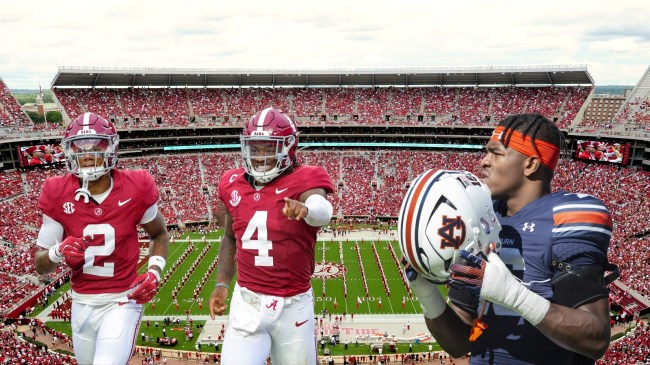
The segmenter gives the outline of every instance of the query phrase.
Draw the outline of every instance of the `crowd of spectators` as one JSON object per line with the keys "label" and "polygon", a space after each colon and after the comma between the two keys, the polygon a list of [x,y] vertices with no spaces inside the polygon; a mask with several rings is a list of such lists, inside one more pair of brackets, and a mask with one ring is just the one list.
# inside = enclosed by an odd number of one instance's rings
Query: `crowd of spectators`
{"label": "crowd of spectators", "polygon": [[22,179],[20,173],[16,171],[0,175],[0,201],[17,195],[22,193]]}
{"label": "crowd of spectators", "polygon": [[571,124],[592,89],[583,87],[453,88],[430,87],[408,88],[391,87],[387,88],[245,88],[223,89],[139,88],[113,89],[54,89],[56,96],[71,118],[89,109],[111,119],[121,128],[186,127],[199,124],[210,125],[239,124],[260,109],[270,106],[282,109],[301,123],[353,124],[421,124],[482,126],[491,124],[508,114],[520,112],[539,112],[556,121],[560,127],[565,128]]}
{"label": "crowd of spectators", "polygon": [[650,97],[645,96],[643,97],[636,97],[626,101],[616,115],[614,123],[617,124],[624,124],[633,125],[650,132]]}
{"label": "crowd of spectators", "polygon": [[646,364],[650,363],[650,326],[647,322],[639,321],[634,330],[627,333],[624,337],[619,340],[612,342],[605,356],[596,362],[597,365],[617,365],[640,364]]}
{"label": "crowd of spectators", "polygon": [[0,127],[18,128],[32,125],[32,123],[26,115],[21,111],[21,107],[17,100],[11,93],[9,89],[0,77]]}
{"label": "crowd of spectators", "polygon": [[[71,356],[49,351],[47,343],[39,345],[26,341],[26,337],[30,335],[27,332],[17,333],[18,326],[15,323],[9,324],[0,323],[0,364],[5,365],[77,365],[76,360]],[[34,331],[45,331],[39,325]],[[67,338],[58,332],[59,338]]]}

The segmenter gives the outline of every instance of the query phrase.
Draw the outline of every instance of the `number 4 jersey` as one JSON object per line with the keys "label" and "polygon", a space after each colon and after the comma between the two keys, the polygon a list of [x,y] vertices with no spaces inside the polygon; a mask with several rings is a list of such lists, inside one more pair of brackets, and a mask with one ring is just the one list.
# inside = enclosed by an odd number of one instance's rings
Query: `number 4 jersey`
{"label": "number 4 jersey", "polygon": [[[139,258],[139,248],[137,227],[140,223],[146,210],[158,201],[158,191],[151,175],[143,170],[112,170],[113,186],[107,197],[99,205],[92,200],[85,204],[83,199],[75,200],[76,191],[80,186],[79,178],[71,174],[49,178],[44,182],[38,205],[42,212],[62,225],[64,230],[63,238],[70,236],[79,237],[93,235],[93,239],[88,243],[85,252],[85,260],[71,265],[72,273],[71,279],[73,292],[81,294],[101,294],[120,293],[127,290],[137,274],[137,265]],[[40,241],[39,246],[45,246]]]}
{"label": "number 4 jersey", "polygon": [[284,173],[259,190],[255,189],[248,181],[243,169],[230,170],[222,176],[219,187],[219,197],[233,218],[233,228],[237,243],[236,255],[239,285],[257,293],[287,297],[303,293],[311,287],[310,281],[314,268],[314,248],[319,228],[310,226],[303,220],[289,220],[282,212],[285,197],[298,201],[301,194],[309,189],[322,188],[328,193],[332,193],[334,189],[332,181],[326,171],[320,167],[303,165],[295,168],[292,173]]}

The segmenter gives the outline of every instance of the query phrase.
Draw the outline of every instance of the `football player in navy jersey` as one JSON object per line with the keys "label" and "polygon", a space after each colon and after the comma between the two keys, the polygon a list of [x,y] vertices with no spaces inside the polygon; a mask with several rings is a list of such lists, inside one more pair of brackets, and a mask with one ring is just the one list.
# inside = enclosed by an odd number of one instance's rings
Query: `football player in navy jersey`
{"label": "football player in navy jersey", "polygon": [[502,227],[500,234],[501,246],[500,251],[477,255],[461,251],[462,260],[451,265],[451,285],[448,304],[441,296],[436,285],[419,275],[410,275],[412,289],[419,298],[428,328],[441,346],[455,358],[471,354],[470,364],[573,364],[592,363],[606,352],[610,339],[609,310],[607,284],[613,280],[617,270],[606,260],[612,229],[612,219],[605,205],[593,196],[562,191],[551,192],[551,182],[563,143],[563,135],[553,123],[539,114],[520,114],[507,117],[499,123],[486,147],[487,153],[480,163],[483,180],[490,188],[498,221]]}
{"label": "football player in navy jersey", "polygon": [[[71,319],[74,353],[79,364],[127,364],[133,352],[144,303],[149,302],[156,293],[161,274],[165,266],[169,240],[164,219],[157,208],[158,192],[153,177],[145,170],[116,170],[119,138],[115,127],[103,117],[93,113],[84,113],[71,122],[66,129],[62,143],[69,174],[46,179],[37,205],[43,211],[43,222],[37,238],[39,249],[35,256],[35,269],[40,274],[51,273],[64,260],[71,269],[72,303]],[[151,239],[147,273],[137,275],[140,254],[140,245],[138,239],[138,225],[142,226]]]}
{"label": "football player in navy jersey", "polygon": [[219,184],[219,198],[226,207],[224,222],[225,232],[221,242],[218,263],[217,284],[210,298],[209,307],[211,318],[224,313],[231,281],[235,273],[235,258],[237,266],[237,280],[233,290],[230,306],[229,321],[223,345],[221,364],[262,364],[270,353],[273,365],[316,364],[316,351],[313,297],[310,279],[315,266],[314,249],[319,228],[329,223],[334,209],[326,196],[335,190],[328,173],[321,167],[300,165],[295,161],[298,144],[298,131],[293,121],[279,109],[267,108],[255,114],[247,123],[241,137],[241,145],[244,168],[231,170],[224,173]]}

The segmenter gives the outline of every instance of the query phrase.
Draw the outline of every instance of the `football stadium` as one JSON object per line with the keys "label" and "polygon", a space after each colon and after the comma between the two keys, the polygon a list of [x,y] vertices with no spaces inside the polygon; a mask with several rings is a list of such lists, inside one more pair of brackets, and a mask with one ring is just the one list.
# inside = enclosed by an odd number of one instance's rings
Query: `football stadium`
{"label": "football stadium", "polygon": [[[37,203],[45,178],[67,173],[61,143],[66,124],[86,112],[98,113],[114,124],[119,134],[119,169],[147,170],[153,177],[159,191],[158,210],[163,214],[171,237],[166,265],[155,298],[145,305],[131,364],[141,364],[149,358],[169,364],[219,363],[229,312],[211,321],[207,304],[215,285],[225,209],[217,196],[221,174],[242,164],[240,141],[243,126],[254,113],[268,106],[283,110],[299,127],[298,161],[325,168],[336,188],[328,197],[334,209],[332,221],[319,232],[312,281],[318,354],[324,363],[392,363],[467,364],[467,359],[451,359],[428,332],[420,306],[402,269],[397,229],[401,203],[413,180],[428,169],[464,170],[480,175],[479,164],[496,123],[512,113],[540,113],[559,127],[567,143],[556,170],[552,189],[593,195],[604,202],[612,215],[614,228],[608,254],[609,261],[619,266],[622,275],[609,286],[612,338],[608,351],[596,364],[634,364],[648,360],[650,301],[650,93],[650,67],[624,95],[599,95],[587,65],[311,70],[109,68],[61,66],[51,83],[52,103],[44,103],[40,94],[32,105],[21,105],[6,83],[0,79],[0,272],[3,364],[75,364],[72,345],[70,268],[63,263],[52,274],[38,275],[34,268],[35,244],[42,221]],[[140,272],[146,272],[149,241],[145,230],[140,230]],[[60,121],[47,120],[51,110],[61,113]],[[8,362],[22,358],[29,362]]]}

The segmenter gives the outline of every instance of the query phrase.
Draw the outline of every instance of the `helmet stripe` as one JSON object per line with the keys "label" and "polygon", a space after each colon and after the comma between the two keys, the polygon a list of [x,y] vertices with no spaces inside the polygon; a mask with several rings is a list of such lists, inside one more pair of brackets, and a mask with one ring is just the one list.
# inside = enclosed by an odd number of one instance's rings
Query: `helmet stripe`
{"label": "helmet stripe", "polygon": [[[415,217],[415,210],[418,205],[422,191],[428,183],[429,178],[437,171],[432,169],[427,172],[424,175],[417,183],[413,190],[413,194],[409,203],[407,203],[405,207],[406,211],[406,220],[405,227],[412,227],[412,223],[414,219],[419,220],[419,215]],[[405,235],[406,241],[406,249],[409,260],[412,264],[416,264],[419,260],[416,259],[413,249],[412,240],[417,238],[412,236],[417,236],[417,230],[408,229]],[[422,272],[424,268],[416,268],[416,270]]]}
{"label": "helmet stripe", "polygon": [[269,107],[269,108],[264,109],[261,113],[258,119],[257,130],[259,131],[263,131],[264,123],[265,120],[267,115],[273,108]]}
{"label": "helmet stripe", "polygon": [[90,117],[92,113],[88,112],[84,113],[82,125],[83,126],[83,130],[88,130],[90,129],[89,124],[90,126]]}

